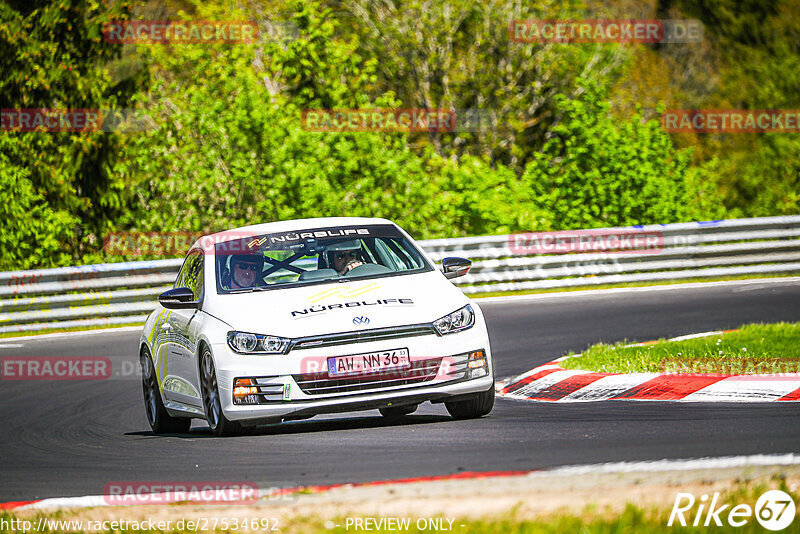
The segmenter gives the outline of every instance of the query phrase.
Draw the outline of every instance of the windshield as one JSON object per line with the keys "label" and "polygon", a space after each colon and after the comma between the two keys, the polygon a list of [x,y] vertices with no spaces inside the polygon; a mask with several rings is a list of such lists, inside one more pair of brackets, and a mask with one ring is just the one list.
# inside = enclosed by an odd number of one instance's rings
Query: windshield
{"label": "windshield", "polygon": [[354,226],[315,228],[293,232],[282,232],[249,237],[215,244],[216,281],[218,292],[222,294],[293,287],[311,284],[327,283],[417,273],[433,269],[415,246],[393,225]]}

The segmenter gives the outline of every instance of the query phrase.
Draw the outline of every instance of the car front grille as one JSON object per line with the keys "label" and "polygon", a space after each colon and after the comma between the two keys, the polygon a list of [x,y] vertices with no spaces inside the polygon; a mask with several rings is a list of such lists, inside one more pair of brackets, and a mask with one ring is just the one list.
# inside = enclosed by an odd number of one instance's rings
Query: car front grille
{"label": "car front grille", "polygon": [[383,328],[337,333],[296,338],[291,341],[288,351],[323,347],[395,339],[438,334],[432,324],[422,324]]}
{"label": "car front grille", "polygon": [[309,395],[323,395],[364,391],[419,384],[433,380],[438,373],[442,358],[429,359],[412,361],[410,369],[387,371],[348,377],[329,378],[327,372],[292,375],[294,379],[303,392]]}

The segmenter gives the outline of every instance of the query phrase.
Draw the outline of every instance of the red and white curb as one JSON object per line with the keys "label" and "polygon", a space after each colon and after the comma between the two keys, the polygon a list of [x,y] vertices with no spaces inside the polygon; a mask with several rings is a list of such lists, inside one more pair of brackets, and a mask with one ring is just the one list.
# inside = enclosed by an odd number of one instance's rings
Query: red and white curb
{"label": "red and white curb", "polygon": [[[630,374],[594,372],[579,370],[566,370],[558,363],[569,357],[563,357],[511,378],[505,379],[497,384],[497,395],[513,399],[549,402],[582,402],[616,400],[707,402],[737,402],[800,401],[800,374],[758,375],[634,373]],[[725,332],[715,331],[669,339],[674,341],[720,334]],[[635,344],[641,346],[652,342]]]}
{"label": "red and white curb", "polygon": [[[570,476],[609,473],[638,473],[684,471],[703,469],[715,469],[760,466],[781,466],[800,465],[800,454],[781,454],[695,458],[683,459],[667,459],[644,461],[573,465],[534,470],[471,472],[464,472],[448,475],[382,480],[360,483],[349,483],[320,486],[306,486],[277,489],[277,495],[294,495],[325,492],[337,489],[358,488],[362,487],[471,479],[523,477]],[[17,511],[62,508],[79,508],[113,506],[135,506],[127,504],[109,504],[107,496],[84,496],[0,503],[0,510],[13,510]],[[260,499],[275,499],[276,489],[261,490]],[[218,501],[198,500],[187,502],[197,504],[237,504],[229,501]]]}

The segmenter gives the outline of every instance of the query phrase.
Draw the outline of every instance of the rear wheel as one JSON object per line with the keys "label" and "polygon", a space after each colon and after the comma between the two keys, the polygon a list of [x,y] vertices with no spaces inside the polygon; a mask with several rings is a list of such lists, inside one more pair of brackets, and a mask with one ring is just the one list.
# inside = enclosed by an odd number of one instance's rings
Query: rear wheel
{"label": "rear wheel", "polygon": [[445,402],[445,406],[450,415],[456,419],[468,419],[481,417],[490,413],[493,407],[495,395],[495,390],[494,385],[490,389],[465,400]]}
{"label": "rear wheel", "polygon": [[393,406],[382,408],[378,408],[381,415],[387,418],[396,418],[405,416],[410,414],[417,410],[418,405],[407,405],[405,406]]}
{"label": "rear wheel", "polygon": [[213,434],[220,436],[232,435],[241,432],[242,429],[240,424],[236,422],[228,420],[222,411],[217,380],[212,354],[208,348],[204,346],[201,358],[201,385],[204,410],[208,424]]}
{"label": "rear wheel", "polygon": [[156,374],[149,351],[145,349],[141,353],[140,360],[142,371],[142,383],[146,416],[153,432],[157,434],[174,433],[183,433],[188,432],[192,419],[173,417],[168,414],[161,398]]}

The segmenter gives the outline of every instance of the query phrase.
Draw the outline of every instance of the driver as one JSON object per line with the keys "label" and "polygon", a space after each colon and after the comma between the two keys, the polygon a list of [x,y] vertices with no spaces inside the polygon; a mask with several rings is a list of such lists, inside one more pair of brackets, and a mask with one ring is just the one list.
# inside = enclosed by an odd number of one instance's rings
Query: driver
{"label": "driver", "polygon": [[260,253],[249,255],[232,255],[229,260],[231,277],[231,289],[240,289],[251,288],[255,286],[258,276],[262,273],[264,261],[263,257]]}
{"label": "driver", "polygon": [[328,264],[341,275],[343,275],[352,269],[365,264],[358,259],[358,252],[362,249],[359,240],[350,240],[343,242],[334,244],[327,248],[328,254]]}

